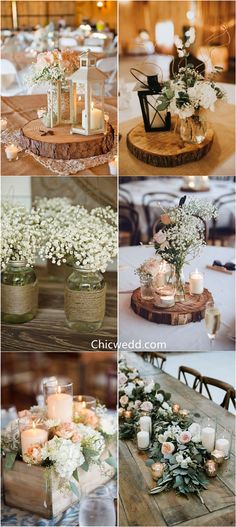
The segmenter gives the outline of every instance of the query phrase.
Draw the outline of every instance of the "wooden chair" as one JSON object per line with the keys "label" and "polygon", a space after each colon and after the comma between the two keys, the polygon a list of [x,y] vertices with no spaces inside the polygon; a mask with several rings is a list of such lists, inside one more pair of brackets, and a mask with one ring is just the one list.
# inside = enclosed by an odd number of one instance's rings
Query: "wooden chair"
{"label": "wooden chair", "polygon": [[231,203],[235,203],[236,192],[231,192],[226,194],[225,194],[214,200],[213,204],[216,208],[218,213],[217,218],[213,218],[212,223],[209,233],[209,238],[211,239],[212,245],[216,245],[216,243],[219,239],[221,247],[224,246],[225,242],[230,238],[235,236],[235,225],[229,226],[222,226],[222,227],[218,225],[219,218],[219,214],[223,207]]}
{"label": "wooden chair", "polygon": [[236,390],[233,388],[231,391],[230,397],[230,401],[231,401],[235,409],[236,407]]}
{"label": "wooden chair", "polygon": [[189,386],[186,374],[190,375],[194,377],[193,382],[192,389],[196,390],[196,389],[201,387],[201,381],[202,377],[200,372],[199,371],[189,367],[185,366],[181,366],[179,367],[178,376],[178,380],[181,380],[181,373],[183,377],[186,385]]}
{"label": "wooden chair", "polygon": [[136,210],[130,205],[123,205],[121,204],[119,208],[119,246],[127,246],[138,245],[140,240],[139,221],[139,216]]}
{"label": "wooden chair", "polygon": [[163,370],[164,366],[164,364],[166,361],[167,360],[165,355],[161,353],[157,352],[141,352],[140,355],[143,359],[144,360],[150,362],[153,366]]}
{"label": "wooden chair", "polygon": [[204,387],[210,400],[213,400],[209,389],[209,386],[213,386],[220,389],[225,392],[225,394],[222,403],[219,405],[227,410],[228,410],[230,401],[231,399],[233,403],[235,406],[235,394],[234,387],[231,385],[223,381],[216,379],[204,376],[202,376],[201,380],[200,391],[201,395]]}
{"label": "wooden chair", "polygon": [[161,207],[169,207],[173,206],[174,202],[178,197],[176,194],[167,192],[150,192],[144,194],[142,198],[142,203],[144,210],[146,218],[148,229],[149,238],[151,238],[153,233],[153,223],[158,221],[162,213],[164,213]]}

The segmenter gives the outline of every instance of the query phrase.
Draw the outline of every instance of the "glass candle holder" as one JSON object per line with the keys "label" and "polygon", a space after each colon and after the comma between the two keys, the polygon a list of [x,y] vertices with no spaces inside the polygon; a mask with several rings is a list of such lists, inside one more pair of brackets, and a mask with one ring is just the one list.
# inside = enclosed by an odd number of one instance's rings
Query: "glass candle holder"
{"label": "glass candle holder", "polygon": [[154,294],[154,305],[157,307],[163,308],[167,308],[171,307],[175,305],[175,290],[171,285],[167,285],[162,287],[158,288]]}
{"label": "glass candle holder", "polygon": [[163,476],[165,465],[163,463],[157,462],[151,465],[151,470],[152,478],[156,481]]}
{"label": "glass candle holder", "polygon": [[96,406],[96,399],[91,396],[82,395],[78,395],[73,397],[73,421],[77,423],[81,423],[95,427],[98,422],[98,418],[95,412]]}
{"label": "glass candle holder", "polygon": [[18,324],[28,322],[32,320],[36,316],[38,307],[38,287],[37,276],[33,268],[27,265],[27,261],[12,261],[7,264],[6,269],[2,272],[1,277],[2,302],[1,305],[2,319],[5,323],[12,324]]}
{"label": "glass candle holder", "polygon": [[216,423],[215,419],[211,418],[205,418],[202,420],[201,427],[201,440],[203,447],[208,451],[206,452],[211,453],[214,449],[215,444],[216,428]]}
{"label": "glass candle holder", "polygon": [[140,417],[139,424],[140,430],[149,432],[150,436],[152,432],[152,420],[150,415],[143,415]]}
{"label": "glass candle holder", "polygon": [[149,301],[153,300],[153,285],[152,278],[149,276],[140,276],[140,286],[141,298],[144,300]]}
{"label": "glass candle holder", "polygon": [[217,474],[217,464],[214,460],[210,459],[212,460],[207,460],[205,464],[205,470],[208,477],[215,477]]}
{"label": "glass candle holder", "polygon": [[215,448],[217,451],[221,451],[223,453],[224,459],[229,459],[230,455],[231,444],[232,438],[232,433],[228,430],[223,428],[218,425],[216,431],[216,437]]}
{"label": "glass candle holder", "polygon": [[221,464],[223,463],[224,459],[224,452],[223,452],[220,450],[215,449],[215,450],[211,452],[211,459],[216,462],[216,463],[220,465]]}
{"label": "glass candle holder", "polygon": [[58,384],[58,381],[52,381],[44,384],[43,388],[45,405],[47,406],[47,411],[48,419],[58,420],[63,423],[72,421],[73,411],[73,383],[64,384]]}
{"label": "glass candle holder", "polygon": [[148,431],[144,430],[140,430],[140,427],[137,432],[137,446],[138,450],[143,451],[145,451],[149,449],[150,443],[150,434]]}
{"label": "glass candle holder", "polygon": [[36,418],[23,418],[19,420],[19,427],[21,447],[22,457],[23,461],[30,464],[40,464],[42,460],[41,451],[42,446],[47,442],[48,438],[48,431],[46,427],[43,423],[39,423]]}

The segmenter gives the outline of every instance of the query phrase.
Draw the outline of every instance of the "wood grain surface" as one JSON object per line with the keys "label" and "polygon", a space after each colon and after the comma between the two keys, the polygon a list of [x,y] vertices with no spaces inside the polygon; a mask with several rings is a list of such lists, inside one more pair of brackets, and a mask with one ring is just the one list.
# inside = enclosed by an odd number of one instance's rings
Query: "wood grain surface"
{"label": "wood grain surface", "polygon": [[180,136],[179,133],[174,131],[175,122],[173,122],[171,131],[161,132],[145,132],[143,124],[141,122],[131,130],[127,136],[127,147],[134,156],[145,163],[155,166],[164,167],[172,167],[200,160],[204,156],[208,153],[212,145],[214,134],[212,128],[208,128],[205,140],[200,144],[190,144],[183,141]]}
{"label": "wood grain surface", "polygon": [[185,302],[183,303],[177,302],[173,307],[167,308],[161,308],[154,306],[153,302],[143,300],[141,297],[141,289],[139,288],[135,289],[131,297],[131,306],[134,312],[143,318],[147,319],[148,321],[160,324],[177,325],[184,325],[193,322],[201,321],[205,315],[205,309],[206,303],[212,300],[212,294],[206,289],[204,289],[203,293],[199,295],[190,295],[189,291],[189,287],[186,283],[185,290]]}
{"label": "wood grain surface", "polygon": [[114,129],[108,122],[108,130],[106,134],[96,134],[88,136],[79,134],[70,134],[71,125],[67,124],[56,126],[50,130],[52,134],[43,135],[43,132],[48,130],[42,123],[40,119],[36,119],[29,122],[21,128],[20,142],[23,149],[29,150],[35,154],[44,157],[67,160],[72,159],[81,159],[105,154],[112,149],[114,142]]}
{"label": "wood grain surface", "polygon": [[89,334],[85,333],[79,334],[66,327],[64,309],[64,282],[61,283],[49,280],[47,273],[45,268],[38,268],[39,286],[39,308],[36,317],[28,323],[12,325],[6,324],[2,324],[2,351],[92,351],[91,345],[91,341],[100,339],[115,343],[117,339],[117,298],[116,273],[112,272],[105,273],[105,278],[107,285],[106,312],[102,328],[95,333]]}
{"label": "wood grain surface", "polygon": [[[146,454],[138,452],[135,443],[130,441],[120,441],[120,527],[128,526],[171,526],[180,525],[205,527],[210,526],[235,526],[235,488],[234,481],[235,447],[232,441],[232,450],[230,459],[221,466],[216,478],[209,479],[208,489],[201,493],[204,503],[203,505],[197,496],[192,495],[187,499],[176,495],[173,490],[156,495],[149,495],[147,490],[155,485],[150,474],[150,470],[145,464]],[[143,372],[138,361],[136,365],[143,377],[151,375],[160,384],[162,389],[172,393],[172,400],[187,409],[204,417],[215,417],[219,426],[223,426],[230,430],[234,433],[234,415],[212,402],[171,376],[149,364],[144,363]]]}

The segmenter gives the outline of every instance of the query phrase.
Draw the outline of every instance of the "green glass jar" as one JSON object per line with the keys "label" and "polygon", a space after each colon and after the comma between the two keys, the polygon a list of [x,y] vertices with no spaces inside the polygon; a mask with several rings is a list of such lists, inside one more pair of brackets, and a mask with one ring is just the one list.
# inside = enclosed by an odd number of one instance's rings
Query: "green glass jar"
{"label": "green glass jar", "polygon": [[18,262],[20,261],[12,262],[14,261],[8,263],[7,268],[1,273],[1,283],[2,321],[6,323],[13,324],[25,323],[33,319],[37,313],[38,303],[38,286],[37,277],[35,271],[32,267],[27,267],[27,261]]}
{"label": "green glass jar", "polygon": [[105,316],[106,296],[106,285],[103,276],[100,272],[94,272],[88,269],[81,267],[77,267],[73,265],[74,269],[67,279],[65,287],[65,307],[66,323],[70,328],[79,332],[86,332],[91,333],[101,328]]}

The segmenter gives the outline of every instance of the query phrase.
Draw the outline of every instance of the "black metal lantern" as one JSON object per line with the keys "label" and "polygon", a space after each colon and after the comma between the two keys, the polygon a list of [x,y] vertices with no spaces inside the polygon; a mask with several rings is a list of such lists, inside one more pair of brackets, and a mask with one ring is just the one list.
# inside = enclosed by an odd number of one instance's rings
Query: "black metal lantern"
{"label": "black metal lantern", "polygon": [[170,112],[166,111],[159,111],[157,106],[160,106],[159,96],[162,88],[161,84],[158,81],[157,75],[149,75],[145,76],[145,82],[141,81],[134,72],[144,75],[141,71],[131,68],[131,72],[138,82],[134,88],[134,91],[137,91],[140,103],[145,130],[146,132],[165,131],[170,130],[171,126],[171,117]]}

